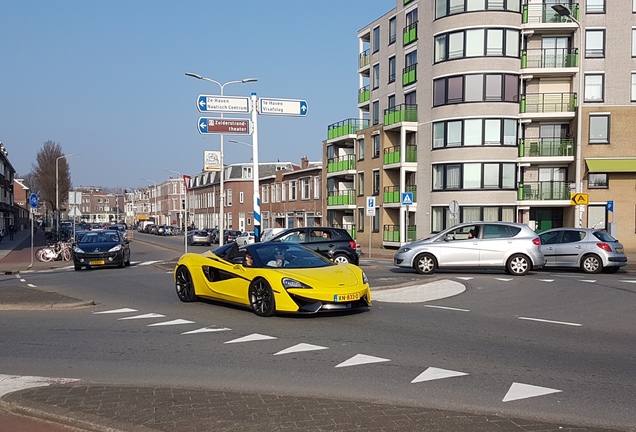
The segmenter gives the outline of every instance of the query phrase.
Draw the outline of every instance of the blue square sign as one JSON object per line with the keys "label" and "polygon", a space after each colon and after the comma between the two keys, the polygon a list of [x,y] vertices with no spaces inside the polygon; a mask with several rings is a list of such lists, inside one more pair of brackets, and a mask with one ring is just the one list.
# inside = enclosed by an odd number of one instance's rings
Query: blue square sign
{"label": "blue square sign", "polygon": [[411,192],[403,192],[401,196],[401,204],[405,206],[408,206],[413,204],[413,193]]}

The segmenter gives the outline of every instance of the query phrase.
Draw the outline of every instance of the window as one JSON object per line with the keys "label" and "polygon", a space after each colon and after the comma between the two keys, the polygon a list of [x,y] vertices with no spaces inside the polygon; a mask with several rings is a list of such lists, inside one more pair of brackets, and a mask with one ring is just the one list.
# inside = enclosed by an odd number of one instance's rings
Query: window
{"label": "window", "polygon": [[586,13],[590,14],[597,13],[605,13],[605,0],[587,0],[586,3]]}
{"label": "window", "polygon": [[357,230],[360,231],[364,231],[364,222],[366,210],[366,208],[358,208],[358,212]]}
{"label": "window", "polygon": [[436,0],[435,5],[435,18],[437,19],[449,15],[458,14],[466,12],[493,10],[504,10],[512,12],[520,12],[521,8],[521,0],[440,0]]}
{"label": "window", "polygon": [[381,210],[377,207],[376,206],[374,215],[372,219],[373,226],[372,230],[377,233],[378,232],[380,231],[380,217],[379,210]]}
{"label": "window", "polygon": [[395,82],[396,78],[396,57],[394,56],[389,58],[388,66],[389,70],[388,75],[388,83],[392,83]]}
{"label": "window", "polygon": [[379,195],[380,191],[380,174],[379,170],[373,170],[373,195]]}
{"label": "window", "polygon": [[283,202],[287,201],[287,186],[286,182],[282,182],[281,187],[281,201]]}
{"label": "window", "polygon": [[604,189],[608,188],[608,177],[607,173],[588,173],[588,188],[593,189]]}
{"label": "window", "polygon": [[380,69],[379,64],[375,64],[374,66],[373,64],[373,89],[375,89],[379,88],[380,82]]}
{"label": "window", "polygon": [[372,105],[373,113],[373,125],[378,125],[380,121],[379,122],[380,112],[379,101],[374,101]]}
{"label": "window", "polygon": [[269,203],[269,185],[264,185],[261,190],[261,193],[262,203]]}
{"label": "window", "polygon": [[396,42],[397,26],[395,17],[394,17],[389,20],[389,39],[388,44],[390,45]]}
{"label": "window", "polygon": [[289,201],[293,201],[297,200],[297,181],[295,180],[290,180],[289,183]]}
{"label": "window", "polygon": [[374,135],[373,136],[373,158],[378,158],[380,155],[380,135],[378,134]]}
{"label": "window", "polygon": [[590,125],[589,136],[589,144],[609,144],[609,138],[610,118],[609,114],[605,115],[591,115],[589,121]]}
{"label": "window", "polygon": [[225,205],[230,206],[232,206],[232,200],[233,202],[232,195],[232,189],[226,189],[225,193],[226,197],[226,200]]}
{"label": "window", "polygon": [[504,189],[509,190],[515,188],[515,172],[516,164],[512,163],[497,163],[493,162],[490,163],[441,164],[433,165],[433,190],[450,190],[465,189],[469,190],[486,189]]}
{"label": "window", "polygon": [[636,73],[632,73],[631,76],[631,100],[632,102],[636,101]]}
{"label": "window", "polygon": [[314,199],[320,199],[321,193],[320,195],[321,189],[321,180],[320,176],[316,176],[315,178],[314,176]]}
{"label": "window", "polygon": [[435,80],[433,87],[433,105],[437,106],[467,102],[501,101],[502,102],[518,102],[518,94],[519,78],[517,75],[505,74],[472,74],[470,75],[465,75],[446,77]]}
{"label": "window", "polygon": [[468,119],[464,120],[454,120],[450,121],[433,123],[433,148],[453,147],[462,146],[478,146],[482,145],[493,146],[507,145],[508,146],[515,146],[517,142],[517,121],[514,119]]}
{"label": "window", "polygon": [[380,27],[375,27],[373,30],[373,51],[374,53],[379,51],[380,47]]}
{"label": "window", "polygon": [[242,169],[242,178],[252,178],[252,167],[250,166],[244,166]]}
{"label": "window", "polygon": [[358,149],[357,153],[358,157],[358,160],[364,160],[364,146],[365,142],[364,138],[359,138],[357,141],[357,145]]}
{"label": "window", "polygon": [[357,177],[358,175],[357,195],[359,196],[363,196],[364,194],[364,172],[358,172]]}
{"label": "window", "polygon": [[459,216],[459,220],[451,214],[448,206],[433,207],[431,212],[432,232],[439,232],[458,223],[478,220],[487,221],[496,221],[515,222],[516,209],[513,207],[481,207],[470,206],[460,207]]}
{"label": "window", "polygon": [[301,182],[301,199],[305,200],[310,199],[311,195],[310,194],[310,178],[308,177],[300,180]]}
{"label": "window", "polygon": [[602,102],[604,95],[604,74],[586,74],[584,77],[585,88],[584,95],[584,100],[587,102]]}
{"label": "window", "polygon": [[[636,29],[633,28],[632,30],[631,47],[631,55],[632,57],[636,57]],[[634,0],[635,2],[636,4],[636,0]]]}
{"label": "window", "polygon": [[388,95],[387,106],[388,109],[395,108],[395,95],[390,95],[389,97]]}
{"label": "window", "polygon": [[585,39],[585,58],[604,58],[604,52],[605,30],[586,30]]}
{"label": "window", "polygon": [[242,192],[239,192],[239,203],[244,203],[244,192],[240,191]]}

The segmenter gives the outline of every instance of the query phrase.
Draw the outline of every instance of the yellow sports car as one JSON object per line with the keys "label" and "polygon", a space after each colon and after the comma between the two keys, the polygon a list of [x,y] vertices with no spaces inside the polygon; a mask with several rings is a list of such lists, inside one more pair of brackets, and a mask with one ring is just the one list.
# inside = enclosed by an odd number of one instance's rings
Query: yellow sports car
{"label": "yellow sports car", "polygon": [[182,302],[190,302],[203,298],[232,303],[250,307],[258,316],[270,316],[277,312],[286,313],[312,313],[332,311],[343,311],[370,307],[371,295],[366,275],[358,266],[346,263],[337,264],[300,244],[267,242],[250,244],[240,248],[234,242],[201,254],[188,253],[181,256],[174,270],[174,277],[177,295]]}

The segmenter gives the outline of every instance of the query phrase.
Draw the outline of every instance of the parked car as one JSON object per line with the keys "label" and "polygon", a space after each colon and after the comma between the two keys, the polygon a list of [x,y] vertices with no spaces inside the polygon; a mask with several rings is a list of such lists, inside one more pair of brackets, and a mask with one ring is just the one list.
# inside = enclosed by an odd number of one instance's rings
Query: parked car
{"label": "parked car", "polygon": [[348,231],[342,228],[322,227],[299,227],[297,228],[289,228],[273,236],[269,241],[276,242],[287,242],[300,243],[338,263],[348,263],[359,264],[359,255],[356,251],[356,243],[351,236]]}
{"label": "parked car", "polygon": [[[266,242],[252,244],[239,248],[235,242],[201,254],[188,253],[181,256],[174,270],[174,278],[177,296],[183,302],[191,302],[204,298],[234,303],[249,308],[259,316],[271,316],[277,312],[306,314],[350,311],[357,309],[368,309],[371,304],[371,293],[366,275],[359,267],[349,264],[337,265],[303,245]],[[285,255],[285,267],[275,267],[268,263],[283,251]]]}
{"label": "parked car", "polygon": [[277,234],[285,230],[285,228],[267,228],[262,231],[261,236],[261,242],[265,242],[268,241]]}
{"label": "parked car", "polygon": [[211,235],[207,231],[201,230],[193,230],[188,232],[187,241],[188,245],[202,245],[209,246],[212,244],[212,240]]}
{"label": "parked car", "polygon": [[544,266],[545,258],[541,250],[541,242],[537,234],[525,224],[501,222],[473,222],[456,225],[429,238],[409,243],[399,248],[394,257],[394,265],[398,267],[413,268],[420,274],[431,274],[437,269],[451,268],[504,269],[511,274],[521,276],[533,269],[538,269]]}
{"label": "parked car", "polygon": [[74,268],[76,271],[80,270],[84,267],[89,268],[109,266],[115,266],[122,267],[130,265],[130,255],[129,241],[121,236],[119,230],[91,230],[84,233],[78,240],[74,248],[73,253]]}
{"label": "parked car", "polygon": [[231,230],[225,230],[224,233],[224,243],[228,244],[226,243],[234,242],[236,239],[241,233],[241,231]]}
{"label": "parked car", "polygon": [[622,244],[608,233],[602,230],[586,228],[555,228],[542,232],[539,236],[541,243],[541,249],[546,258],[546,267],[562,267],[579,268],[586,273],[598,273],[602,271],[609,273],[615,273],[623,266],[627,265],[627,258]]}
{"label": "parked car", "polygon": [[251,244],[255,242],[255,238],[254,231],[246,231],[242,233],[241,233],[235,240],[238,246],[243,246],[249,244]]}

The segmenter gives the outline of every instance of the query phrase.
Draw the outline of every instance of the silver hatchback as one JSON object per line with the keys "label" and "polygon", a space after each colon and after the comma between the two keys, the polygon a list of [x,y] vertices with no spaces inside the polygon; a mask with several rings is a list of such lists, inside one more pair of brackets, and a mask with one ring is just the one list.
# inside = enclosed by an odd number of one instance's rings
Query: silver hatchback
{"label": "silver hatchback", "polygon": [[504,269],[511,274],[521,276],[533,269],[541,268],[546,261],[540,248],[541,243],[537,234],[524,224],[501,222],[472,222],[456,225],[429,238],[409,243],[401,247],[394,256],[394,265],[398,267],[413,268],[420,274],[431,274],[437,269],[482,268],[480,269]]}
{"label": "silver hatchback", "polygon": [[623,266],[627,265],[627,258],[625,254],[623,245],[606,232],[597,229],[581,228],[556,228],[542,232],[539,236],[542,244],[541,248],[547,260],[546,267],[568,267],[579,268],[586,273],[598,273],[602,271],[609,273],[615,273]]}

